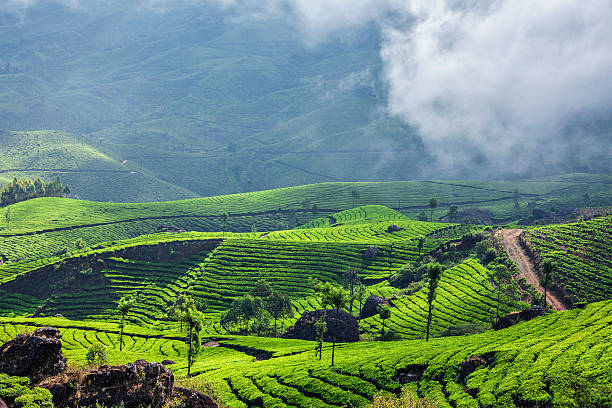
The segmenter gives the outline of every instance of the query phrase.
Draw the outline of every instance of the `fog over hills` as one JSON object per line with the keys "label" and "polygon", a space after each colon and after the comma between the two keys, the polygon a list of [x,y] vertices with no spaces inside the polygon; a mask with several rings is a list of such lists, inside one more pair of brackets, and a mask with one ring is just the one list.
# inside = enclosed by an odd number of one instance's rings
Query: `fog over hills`
{"label": "fog over hills", "polygon": [[[580,171],[605,173],[610,171],[612,32],[608,23],[612,8],[606,1],[561,2],[491,1],[380,1],[334,2],[289,0],[247,1],[141,1],[127,2],[7,0],[0,7],[0,129],[7,131],[63,130],[71,142],[57,156],[58,164],[73,163],[74,152],[93,151],[115,162],[105,167],[84,158],[74,166],[80,171],[111,169],[121,178],[122,194],[82,192],[83,198],[118,201],[168,199],[246,191],[325,181],[391,180],[421,178],[475,178],[528,176]],[[12,136],[10,141],[27,150],[46,148],[45,133],[37,133],[38,139],[23,146]],[[129,186],[143,183],[143,177],[152,192],[132,194]],[[43,168],[34,155],[22,169]],[[16,168],[4,160],[1,169]],[[558,21],[544,27],[541,21]],[[47,141],[56,144],[57,133]]]}

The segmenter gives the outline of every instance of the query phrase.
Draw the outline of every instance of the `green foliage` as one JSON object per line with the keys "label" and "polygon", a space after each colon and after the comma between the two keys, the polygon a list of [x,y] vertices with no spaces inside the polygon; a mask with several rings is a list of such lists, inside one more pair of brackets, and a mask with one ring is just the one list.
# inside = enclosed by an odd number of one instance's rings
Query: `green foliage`
{"label": "green foliage", "polygon": [[93,365],[98,365],[107,364],[109,361],[109,357],[106,348],[102,343],[96,343],[89,347],[85,356],[86,363],[90,366]]}
{"label": "green foliage", "polygon": [[62,185],[58,176],[52,182],[46,182],[39,178],[33,180],[27,179],[19,180],[16,178],[4,186],[0,190],[0,207],[40,197],[66,197],[70,192],[70,188],[66,185]]}
{"label": "green foliage", "polygon": [[434,337],[462,336],[476,334],[481,333],[487,330],[487,327],[478,324],[472,323],[463,323],[461,324],[453,325],[448,327],[441,331],[435,334]]}
{"label": "green foliage", "polygon": [[6,374],[0,373],[0,398],[6,401],[9,405],[13,405],[17,408],[53,408],[52,395],[47,389],[37,387],[31,388],[29,378],[25,377],[18,377],[10,376]]}
{"label": "green foliage", "polygon": [[550,275],[549,286],[555,281],[562,286],[575,302],[586,301],[591,302],[599,300],[609,299],[612,295],[612,271],[609,260],[612,238],[612,216],[605,216],[586,221],[577,223],[547,226],[528,231],[525,240],[531,251],[539,257],[549,261],[554,267],[554,278]]}
{"label": "green foliage", "polygon": [[185,323],[188,334],[186,339],[186,343],[189,347],[187,355],[188,366],[187,371],[187,376],[191,375],[191,368],[196,359],[197,356],[200,351],[201,347],[200,333],[203,327],[204,317],[203,313],[199,311],[194,307],[188,307],[181,315],[181,321]]}
{"label": "green foliage", "polygon": [[442,265],[436,263],[427,265],[428,289],[427,297],[428,309],[427,325],[426,334],[426,340],[429,340],[429,335],[432,318],[433,308],[433,303],[435,299],[436,295],[436,290],[442,274]]}

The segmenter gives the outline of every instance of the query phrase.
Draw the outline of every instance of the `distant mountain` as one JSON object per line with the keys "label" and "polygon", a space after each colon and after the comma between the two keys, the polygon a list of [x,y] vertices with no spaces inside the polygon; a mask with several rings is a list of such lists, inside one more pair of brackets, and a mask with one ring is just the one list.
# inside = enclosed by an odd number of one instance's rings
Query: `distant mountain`
{"label": "distant mountain", "polygon": [[[348,37],[333,36],[317,46],[308,46],[301,38],[300,30],[281,19],[243,19],[211,6],[186,7],[169,10],[153,10],[119,1],[77,8],[68,8],[49,0],[37,2],[20,13],[10,12],[0,13],[0,128],[11,131],[58,130],[73,133],[81,145],[65,145],[66,155],[80,155],[82,148],[104,156],[108,162],[92,164],[91,170],[129,164],[129,169],[146,176],[146,193],[122,195],[124,191],[109,191],[104,199],[117,201],[179,198],[240,192],[326,181],[379,181],[431,177],[436,167],[415,129],[385,113],[386,93],[380,57],[380,32],[375,26],[363,28]],[[103,184],[105,179],[92,175],[78,180],[74,173],[69,184]],[[439,174],[435,177],[487,177],[477,168],[465,174]],[[72,190],[83,198],[101,198],[84,186]],[[592,169],[567,161],[581,171],[600,170],[595,162]],[[44,163],[34,160],[32,164],[41,167]]]}

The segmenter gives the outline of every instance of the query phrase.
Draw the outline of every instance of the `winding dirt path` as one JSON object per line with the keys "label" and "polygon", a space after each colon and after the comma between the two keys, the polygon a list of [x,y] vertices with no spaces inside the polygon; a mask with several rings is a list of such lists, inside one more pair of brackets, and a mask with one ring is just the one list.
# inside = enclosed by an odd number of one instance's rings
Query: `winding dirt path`
{"label": "winding dirt path", "polygon": [[[521,246],[518,239],[523,230],[519,229],[505,229],[498,232],[504,246],[508,255],[517,266],[520,272],[519,276],[524,278],[530,285],[534,286],[536,290],[542,294],[544,293],[544,289],[541,285],[534,266],[529,258]],[[554,310],[567,310],[567,307],[549,290],[547,293],[547,300]]]}

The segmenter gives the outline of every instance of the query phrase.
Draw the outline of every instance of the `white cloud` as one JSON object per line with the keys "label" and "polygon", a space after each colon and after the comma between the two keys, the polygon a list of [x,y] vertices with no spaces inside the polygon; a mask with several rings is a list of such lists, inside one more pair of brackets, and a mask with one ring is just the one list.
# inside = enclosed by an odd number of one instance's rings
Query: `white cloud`
{"label": "white cloud", "polygon": [[[541,165],[554,165],[565,153],[561,135],[567,123],[583,113],[611,112],[612,92],[612,4],[609,0],[500,0],[491,2],[488,7],[451,7],[450,2],[442,0],[416,0],[411,3],[411,11],[417,20],[409,29],[388,25],[382,51],[390,91],[389,108],[391,112],[418,126],[426,144],[451,165],[461,164],[451,157],[459,151],[480,151],[491,162],[503,167]],[[602,149],[610,149],[609,143],[602,144]],[[464,155],[466,161],[471,160],[470,155]]]}

